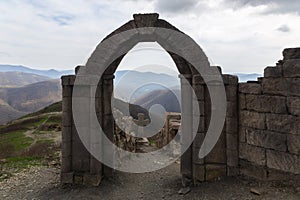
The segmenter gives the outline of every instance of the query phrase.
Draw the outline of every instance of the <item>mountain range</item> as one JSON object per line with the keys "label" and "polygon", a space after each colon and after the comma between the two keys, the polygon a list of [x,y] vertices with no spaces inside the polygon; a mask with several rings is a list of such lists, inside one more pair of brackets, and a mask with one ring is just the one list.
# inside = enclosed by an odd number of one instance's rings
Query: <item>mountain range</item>
{"label": "mountain range", "polygon": [[48,77],[53,79],[57,79],[61,77],[63,75],[67,75],[74,74],[74,70],[63,70],[59,71],[54,69],[46,70],[39,70],[30,68],[25,66],[19,65],[2,65],[4,64],[0,65],[0,72],[20,72],[34,74]]}
{"label": "mountain range", "polygon": [[[67,70],[61,71],[53,70],[38,70],[23,66],[5,65],[0,65],[0,124],[2,124],[26,114],[36,111],[55,102],[61,101],[61,88],[59,79],[62,75],[73,74],[73,70]],[[161,104],[167,112],[180,112],[180,81],[177,76],[160,73],[134,71],[130,70],[124,70],[115,72],[114,87],[114,97],[130,104],[140,106],[138,110],[144,113],[144,109],[149,110],[154,104]],[[249,80],[255,80],[261,74],[234,74],[239,76],[240,83]],[[133,115],[137,114],[135,111]]]}

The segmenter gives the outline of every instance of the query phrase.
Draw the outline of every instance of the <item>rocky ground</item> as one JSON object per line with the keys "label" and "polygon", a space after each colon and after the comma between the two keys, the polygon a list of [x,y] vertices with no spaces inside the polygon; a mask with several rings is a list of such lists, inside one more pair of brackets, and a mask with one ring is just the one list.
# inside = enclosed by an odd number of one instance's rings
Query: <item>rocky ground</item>
{"label": "rocky ground", "polygon": [[197,187],[191,188],[191,191],[185,195],[179,195],[178,192],[181,188],[181,182],[179,174],[179,163],[174,164],[156,172],[141,174],[131,174],[120,172],[116,172],[114,176],[108,179],[104,179],[99,187],[71,186],[61,186],[59,182],[59,169],[52,167],[33,167],[25,171],[19,173],[10,178],[0,182],[0,199],[106,199],[160,199],[215,199],[271,199],[300,200],[300,183],[296,181],[274,182],[260,182],[240,177],[233,178],[229,177],[212,182],[202,184]]}

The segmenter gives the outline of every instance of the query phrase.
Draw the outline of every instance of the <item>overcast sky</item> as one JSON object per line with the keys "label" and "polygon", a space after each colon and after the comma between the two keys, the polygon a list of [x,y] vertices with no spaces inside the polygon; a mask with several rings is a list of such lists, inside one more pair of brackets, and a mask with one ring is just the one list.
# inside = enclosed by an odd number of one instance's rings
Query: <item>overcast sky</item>
{"label": "overcast sky", "polygon": [[[170,0],[88,0],[74,0],[70,1],[56,0],[49,1],[43,0],[38,1],[30,0],[10,1],[0,0],[0,64],[19,64],[41,69],[73,69],[76,65],[85,64],[87,59],[100,41],[111,32],[131,19],[134,13],[142,13],[159,12],[160,18],[166,20],[193,38],[202,48],[210,60],[211,64],[221,66],[225,72],[251,72],[262,73],[265,66],[273,65],[282,57],[281,53],[284,48],[300,46],[300,1],[296,0]],[[157,45],[139,45],[138,50],[133,50],[122,63],[122,68],[137,66],[150,63],[166,65],[173,64]],[[151,55],[142,60],[134,61],[134,56],[140,58],[144,55]]]}

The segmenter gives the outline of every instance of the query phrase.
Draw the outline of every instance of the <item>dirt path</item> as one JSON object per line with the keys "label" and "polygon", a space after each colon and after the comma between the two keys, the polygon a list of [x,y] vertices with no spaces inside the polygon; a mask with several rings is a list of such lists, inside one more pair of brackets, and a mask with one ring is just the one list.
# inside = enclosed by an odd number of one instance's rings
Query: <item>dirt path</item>
{"label": "dirt path", "polygon": [[[59,183],[59,169],[42,167],[36,168],[32,168],[28,171],[20,173],[13,177],[0,183],[0,199],[92,199],[106,199],[104,200],[115,199],[129,200],[136,199],[168,199],[172,200],[181,199],[205,199],[209,200],[224,199],[266,199],[275,200],[279,199],[292,200],[300,200],[300,183],[295,181],[285,182],[260,182],[244,179],[239,177],[235,178],[228,177],[219,181],[204,183],[197,187],[192,188],[191,192],[184,196],[179,195],[178,191],[181,187],[181,182],[179,174],[179,164],[174,164],[156,172],[141,174],[131,174],[120,172],[116,172],[112,178],[108,179],[104,179],[99,187],[87,187],[81,186],[67,187],[63,188]],[[253,188],[257,190],[262,194],[256,195],[249,191]]]}

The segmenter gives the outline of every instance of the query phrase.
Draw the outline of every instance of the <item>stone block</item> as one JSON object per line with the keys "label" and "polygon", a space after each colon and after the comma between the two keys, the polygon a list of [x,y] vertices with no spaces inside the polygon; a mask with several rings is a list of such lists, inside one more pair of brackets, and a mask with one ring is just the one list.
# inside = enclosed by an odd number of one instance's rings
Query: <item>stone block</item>
{"label": "stone block", "polygon": [[237,150],[238,148],[238,141],[237,134],[226,134],[226,148],[232,150]]}
{"label": "stone block", "polygon": [[200,148],[198,147],[193,147],[193,156],[192,154],[193,158],[193,163],[199,165],[204,164],[204,159],[203,158],[199,158],[199,154]]}
{"label": "stone block", "polygon": [[64,184],[73,184],[74,182],[74,174],[73,172],[70,172],[66,173],[61,173],[61,183]]}
{"label": "stone block", "polygon": [[227,176],[238,176],[239,174],[239,167],[233,167],[227,166]]}
{"label": "stone block", "polygon": [[202,85],[196,84],[198,85],[194,85],[193,89],[196,96],[198,100],[203,101],[205,96],[204,95],[204,85]]}
{"label": "stone block", "polygon": [[222,76],[224,84],[227,85],[238,85],[238,76],[226,74],[223,74]]}
{"label": "stone block", "polygon": [[286,48],[288,49],[284,49],[283,53],[284,61],[292,59],[300,59],[300,48]]}
{"label": "stone block", "polygon": [[294,154],[300,155],[300,135],[287,135],[287,141],[288,151]]}
{"label": "stone block", "polygon": [[70,97],[63,97],[62,104],[62,110],[63,112],[67,112],[71,114],[72,112],[72,98]]}
{"label": "stone block", "polygon": [[73,120],[72,118],[72,114],[68,112],[62,112],[62,123],[63,127],[71,127],[72,125]]}
{"label": "stone block", "polygon": [[246,161],[240,160],[240,174],[246,176],[260,180],[266,180],[267,178],[267,169],[263,166],[253,165],[255,164]]}
{"label": "stone block", "polygon": [[279,95],[288,96],[300,96],[300,79],[298,78],[264,78],[262,82],[263,92],[265,94]]}
{"label": "stone block", "polygon": [[246,129],[248,128],[242,127],[240,125],[239,130],[239,142],[241,142],[245,143],[246,141]]}
{"label": "stone block", "polygon": [[72,154],[72,150],[71,141],[67,141],[69,142],[62,142],[62,156],[64,157],[71,156]]}
{"label": "stone block", "polygon": [[85,172],[89,172],[90,167],[89,166],[90,162],[89,157],[85,157],[77,156],[75,153],[72,158],[72,168],[74,171]]}
{"label": "stone block", "polygon": [[200,148],[203,143],[205,137],[205,133],[203,132],[198,132],[194,139],[193,144],[194,147]]}
{"label": "stone block", "polygon": [[62,152],[63,154],[61,160],[62,160],[61,167],[61,172],[63,173],[67,173],[71,171],[72,167],[71,164],[72,166],[72,157],[70,156],[66,156],[65,157],[64,152]]}
{"label": "stone block", "polygon": [[226,97],[227,101],[233,102],[237,102],[238,98],[238,95],[237,86],[232,86],[230,85],[225,87]]}
{"label": "stone block", "polygon": [[244,159],[257,165],[262,165],[263,167],[266,163],[265,149],[263,148],[258,147],[249,145],[245,143],[240,143],[239,148],[239,157],[242,159]]}
{"label": "stone block", "polygon": [[70,126],[63,126],[62,129],[62,143],[64,142],[68,142],[72,140],[72,127]]}
{"label": "stone block", "polygon": [[280,66],[281,67],[277,66],[279,67],[266,67],[264,70],[264,77],[282,77],[282,67]]}
{"label": "stone block", "polygon": [[205,166],[203,165],[194,164],[193,167],[193,171],[194,183],[196,186],[198,182],[202,182],[205,181]]}
{"label": "stone block", "polygon": [[227,102],[227,107],[226,112],[227,112],[226,116],[229,117],[233,118],[237,118],[238,114],[238,108],[237,110],[238,106],[237,101],[233,102]]}
{"label": "stone block", "polygon": [[251,145],[267,148],[276,150],[281,151],[286,151],[287,148],[286,143],[286,135],[284,134],[277,133],[275,132],[258,130],[252,129],[248,129],[247,132],[247,143]]}
{"label": "stone block", "polygon": [[62,88],[62,97],[72,97],[72,94],[73,86],[67,85],[63,85]]}
{"label": "stone block", "polygon": [[281,96],[277,96],[261,95],[254,95],[248,94],[250,95],[246,95],[246,106],[247,110],[250,110],[260,112],[265,112],[278,113],[285,114],[287,113],[286,104],[286,98]]}
{"label": "stone block", "polygon": [[227,158],[227,165],[233,167],[237,167],[238,165],[239,159],[238,150],[232,150],[228,149],[226,150]]}
{"label": "stone block", "polygon": [[102,178],[102,176],[97,174],[89,174],[87,173],[83,175],[83,184],[89,186],[95,186],[95,187],[100,185]]}
{"label": "stone block", "polygon": [[266,154],[267,160],[267,167],[274,169],[280,170],[286,172],[288,172],[296,174],[300,174],[300,156],[294,155],[288,153],[280,152],[272,150],[267,150]]}
{"label": "stone block", "polygon": [[293,115],[300,116],[300,98],[298,97],[287,97],[287,105],[289,113]]}
{"label": "stone block", "polygon": [[154,26],[158,19],[159,18],[159,14],[155,13],[151,14],[134,14],[133,16],[135,23],[138,28],[145,27],[154,27]]}
{"label": "stone block", "polygon": [[238,89],[239,93],[252,94],[261,94],[262,90],[262,88],[260,84],[258,83],[239,83],[239,87]]}
{"label": "stone block", "polygon": [[284,133],[296,134],[300,134],[300,118],[295,116],[289,115],[270,114],[266,114],[266,119],[267,129],[273,131]]}
{"label": "stone block", "polygon": [[239,98],[238,103],[239,101],[238,105],[239,105],[238,109],[241,110],[247,109],[246,108],[246,95],[242,93],[239,93]]}
{"label": "stone block", "polygon": [[266,127],[265,123],[265,119],[266,117],[264,113],[260,113],[249,111],[240,111],[239,120],[239,124],[245,127],[255,128],[260,129],[265,129]]}
{"label": "stone block", "polygon": [[225,152],[226,146],[226,136],[223,132],[219,139],[215,146],[214,146],[212,150],[205,158],[205,162],[207,163],[211,163],[226,164],[226,150]]}
{"label": "stone block", "polygon": [[228,134],[237,134],[238,130],[238,119],[236,118],[226,117],[225,121],[226,123],[225,125],[227,135]]}
{"label": "stone block", "polygon": [[226,176],[226,165],[209,164],[205,166],[206,171],[205,176],[205,180],[207,181],[216,179],[223,176]]}
{"label": "stone block", "polygon": [[300,57],[299,59],[287,60],[284,62],[283,67],[283,76],[286,77],[296,77],[300,78]]}

